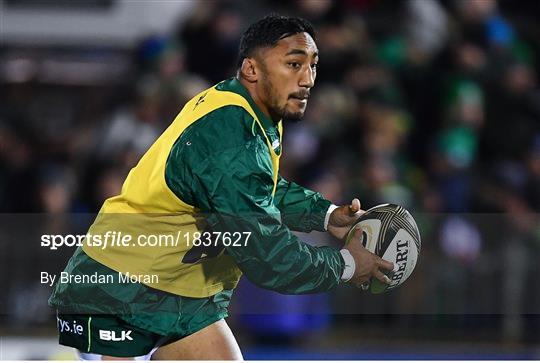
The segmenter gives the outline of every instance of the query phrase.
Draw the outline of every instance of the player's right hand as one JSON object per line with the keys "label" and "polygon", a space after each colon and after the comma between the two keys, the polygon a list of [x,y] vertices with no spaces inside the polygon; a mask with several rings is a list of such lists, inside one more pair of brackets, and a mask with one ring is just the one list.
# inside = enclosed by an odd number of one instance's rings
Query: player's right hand
{"label": "player's right hand", "polygon": [[356,229],[353,237],[344,248],[348,250],[354,259],[356,265],[354,275],[348,282],[358,287],[362,287],[363,284],[370,281],[373,276],[383,283],[390,284],[391,280],[380,270],[382,269],[392,271],[394,267],[392,262],[387,261],[368,251],[362,244],[362,229]]}

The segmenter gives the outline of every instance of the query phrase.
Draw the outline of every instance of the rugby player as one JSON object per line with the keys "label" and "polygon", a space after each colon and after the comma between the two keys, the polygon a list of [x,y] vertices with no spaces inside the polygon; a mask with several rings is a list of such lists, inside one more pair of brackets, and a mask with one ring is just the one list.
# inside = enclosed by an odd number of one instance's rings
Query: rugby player
{"label": "rugby player", "polygon": [[[313,26],[301,18],[270,15],[251,25],[242,36],[237,75],[202,92],[187,103],[175,119],[130,172],[119,195],[105,201],[89,232],[95,235],[116,232],[138,236],[146,234],[182,236],[179,244],[173,246],[111,245],[105,247],[86,244],[75,252],[63,272],[72,275],[98,274],[117,277],[109,283],[58,283],[49,302],[56,308],[60,343],[77,349],[82,359],[141,359],[240,360],[242,355],[235,338],[224,320],[232,293],[242,273],[257,286],[287,294],[300,294],[324,292],[346,282],[359,286],[373,278],[390,283],[380,269],[393,270],[393,265],[362,248],[359,234],[341,250],[325,247],[314,247],[299,240],[291,231],[325,231],[342,240],[362,211],[359,200],[355,199],[348,205],[337,207],[317,193],[286,180],[278,173],[281,153],[282,120],[300,121],[305,112],[311,89],[314,85],[319,57]],[[120,280],[124,275],[157,277],[126,282]],[[207,239],[209,244],[194,243]]]}

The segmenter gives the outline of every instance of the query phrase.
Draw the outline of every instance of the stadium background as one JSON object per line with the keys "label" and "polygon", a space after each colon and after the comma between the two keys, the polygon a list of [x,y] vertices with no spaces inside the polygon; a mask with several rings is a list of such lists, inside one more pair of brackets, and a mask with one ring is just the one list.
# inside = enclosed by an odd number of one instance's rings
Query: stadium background
{"label": "stadium background", "polygon": [[[410,281],[394,293],[374,297],[348,287],[318,296],[292,297],[263,292],[244,282],[233,300],[230,322],[247,358],[350,358],[540,358],[540,283],[540,227],[536,213],[540,206],[540,96],[538,78],[540,43],[540,6],[533,1],[433,0],[258,1],[254,2],[209,1],[63,0],[4,0],[0,2],[0,224],[0,359],[71,358],[70,351],[56,346],[54,313],[45,304],[51,289],[39,283],[39,271],[60,271],[71,251],[46,251],[38,247],[40,231],[70,232],[83,229],[105,198],[117,193],[126,174],[189,98],[199,91],[234,74],[239,37],[248,24],[272,11],[303,16],[316,25],[321,58],[317,81],[304,122],[286,125],[282,173],[288,178],[319,191],[338,204],[359,196],[365,208],[385,201],[405,205],[418,219],[423,239],[422,258]],[[311,234],[304,239],[313,243],[337,243],[324,236]]]}

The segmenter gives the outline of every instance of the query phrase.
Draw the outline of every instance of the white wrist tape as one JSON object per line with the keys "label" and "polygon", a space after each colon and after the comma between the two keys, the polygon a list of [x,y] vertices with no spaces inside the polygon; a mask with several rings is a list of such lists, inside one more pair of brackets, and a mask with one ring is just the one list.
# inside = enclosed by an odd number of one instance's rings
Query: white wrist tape
{"label": "white wrist tape", "polygon": [[327,230],[328,230],[328,225],[331,213],[338,207],[337,205],[331,204],[328,209],[325,217],[324,224],[324,229]]}
{"label": "white wrist tape", "polygon": [[349,250],[345,249],[341,249],[340,252],[343,258],[345,263],[345,267],[341,277],[341,281],[345,282],[349,281],[353,276],[356,268],[354,259]]}

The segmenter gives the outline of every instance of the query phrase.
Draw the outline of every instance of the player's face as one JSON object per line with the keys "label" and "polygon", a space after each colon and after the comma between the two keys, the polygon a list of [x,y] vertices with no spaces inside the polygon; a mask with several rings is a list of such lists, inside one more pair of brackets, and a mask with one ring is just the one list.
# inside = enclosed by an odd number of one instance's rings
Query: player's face
{"label": "player's face", "polygon": [[316,67],[318,60],[318,49],[312,37],[307,33],[299,33],[280,40],[275,47],[267,49],[263,52],[263,70],[260,84],[261,92],[264,96],[264,101],[273,119],[279,119],[298,120],[302,118],[306,109],[310,91],[314,84],[316,76]]}

